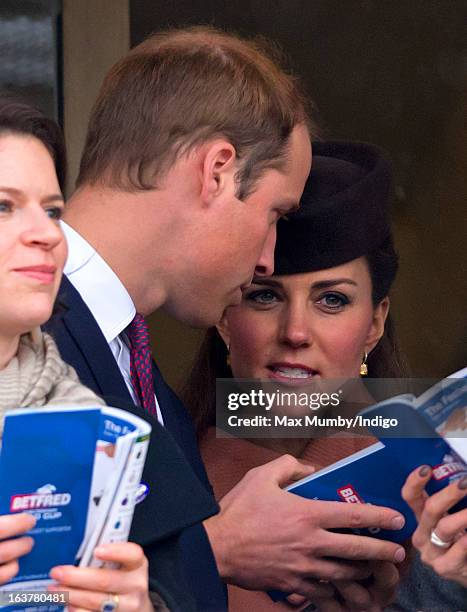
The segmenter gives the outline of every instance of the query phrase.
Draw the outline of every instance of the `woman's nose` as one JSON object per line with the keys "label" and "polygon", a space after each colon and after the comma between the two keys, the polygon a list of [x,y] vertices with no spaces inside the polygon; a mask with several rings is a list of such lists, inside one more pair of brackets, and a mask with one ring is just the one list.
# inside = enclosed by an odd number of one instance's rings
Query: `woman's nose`
{"label": "woman's nose", "polygon": [[284,313],[280,334],[281,341],[295,348],[310,345],[312,340],[311,336],[310,321],[310,314],[304,304],[299,304],[295,305],[291,305]]}
{"label": "woman's nose", "polygon": [[46,250],[50,250],[56,247],[64,238],[62,231],[58,222],[50,217],[47,212],[40,206],[32,208],[28,211],[21,237],[24,244],[31,246],[37,246]]}

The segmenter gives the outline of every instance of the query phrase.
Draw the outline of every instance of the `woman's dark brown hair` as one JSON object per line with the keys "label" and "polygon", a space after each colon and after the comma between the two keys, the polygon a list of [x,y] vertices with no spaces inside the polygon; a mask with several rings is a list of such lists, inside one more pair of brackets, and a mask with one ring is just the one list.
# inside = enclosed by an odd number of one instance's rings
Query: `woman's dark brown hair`
{"label": "woman's dark brown hair", "polygon": [[[58,180],[62,193],[65,188],[67,164],[65,142],[61,129],[55,121],[45,116],[40,110],[17,98],[7,95],[0,94],[0,135],[11,134],[29,136],[38,139],[45,147],[53,159]],[[63,304],[58,299],[54,306],[54,314],[59,314],[63,312],[64,308]]]}
{"label": "woman's dark brown hair", "polygon": [[[232,373],[226,361],[227,350],[216,329],[211,327],[207,332],[196,357],[190,374],[181,396],[194,421],[199,438],[203,435],[207,428],[215,424],[216,392],[216,378],[232,378]],[[402,378],[408,375],[408,368],[399,348],[391,315],[388,315],[383,336],[368,358],[368,375],[373,378]],[[382,246],[366,256],[372,283],[372,300],[375,307],[388,295],[398,270],[398,256],[395,250],[392,239],[388,238]]]}
{"label": "woman's dark brown hair", "polygon": [[63,192],[66,179],[66,153],[64,139],[60,128],[55,121],[46,117],[40,110],[16,98],[9,96],[0,94],[0,135],[8,133],[35,137],[43,144],[50,154],[54,162],[59,184]]}

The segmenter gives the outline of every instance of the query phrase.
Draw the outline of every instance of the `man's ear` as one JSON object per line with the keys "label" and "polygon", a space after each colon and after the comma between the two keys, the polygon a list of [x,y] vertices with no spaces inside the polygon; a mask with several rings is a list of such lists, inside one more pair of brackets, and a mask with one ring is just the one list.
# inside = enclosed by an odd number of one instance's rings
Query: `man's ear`
{"label": "man's ear", "polygon": [[235,147],[226,140],[215,140],[210,141],[200,148],[201,160],[201,197],[204,204],[209,204],[220,195],[226,192],[233,196],[235,193],[235,175],[237,171],[237,159]]}
{"label": "man's ear", "polygon": [[365,346],[365,352],[370,353],[380,340],[384,333],[385,323],[389,312],[390,302],[389,298],[387,295],[374,309],[372,321]]}
{"label": "man's ear", "polygon": [[226,315],[226,311],[224,311],[221,319],[216,326],[218,332],[227,347],[231,346],[230,345],[230,333],[227,316]]}

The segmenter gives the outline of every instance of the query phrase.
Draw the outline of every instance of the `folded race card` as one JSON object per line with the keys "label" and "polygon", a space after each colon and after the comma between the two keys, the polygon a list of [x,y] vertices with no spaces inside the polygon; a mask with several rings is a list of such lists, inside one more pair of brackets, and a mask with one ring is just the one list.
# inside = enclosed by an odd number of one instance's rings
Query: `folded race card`
{"label": "folded race card", "polygon": [[[390,419],[397,419],[398,427],[388,438],[386,429],[376,426],[368,428],[380,441],[287,487],[288,491],[311,500],[336,501],[347,503],[366,503],[393,508],[402,513],[406,520],[404,528],[398,531],[379,529],[353,529],[354,533],[381,538],[401,543],[408,539],[416,528],[416,520],[411,510],[401,497],[401,490],[409,473],[419,466],[425,464],[432,466],[433,475],[426,488],[428,493],[432,494],[467,474],[467,368],[441,381],[417,398],[406,395],[391,398],[364,410],[360,414],[365,418],[380,417],[375,423]],[[467,507],[467,497],[450,510],[454,512]],[[284,593],[274,591],[269,594],[275,600],[286,598]]]}
{"label": "folded race card", "polygon": [[[30,533],[35,543],[31,552],[19,560],[19,574],[9,583],[0,587],[0,593],[22,590],[45,592],[47,585],[51,583],[49,573],[52,567],[63,564],[100,565],[93,557],[93,549],[100,543],[126,541],[129,533],[151,430],[146,422],[125,411],[108,407],[84,408],[57,408],[14,410],[6,414],[0,460],[0,514],[31,513],[36,517],[36,524]],[[63,606],[51,604],[35,605],[31,603],[10,609],[47,612],[62,610]],[[0,608],[9,610],[10,606]]]}

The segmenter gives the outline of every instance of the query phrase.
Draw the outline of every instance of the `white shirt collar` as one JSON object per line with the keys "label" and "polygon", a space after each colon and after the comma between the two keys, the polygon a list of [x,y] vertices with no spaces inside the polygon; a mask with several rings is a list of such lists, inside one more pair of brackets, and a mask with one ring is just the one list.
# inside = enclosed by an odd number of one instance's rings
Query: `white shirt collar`
{"label": "white shirt collar", "polygon": [[131,322],[136,314],[136,310],[131,298],[123,284],[110,267],[91,245],[78,233],[62,220],[61,225],[68,244],[68,257],[64,272],[68,279],[78,291],[91,312],[108,343],[112,342]]}

